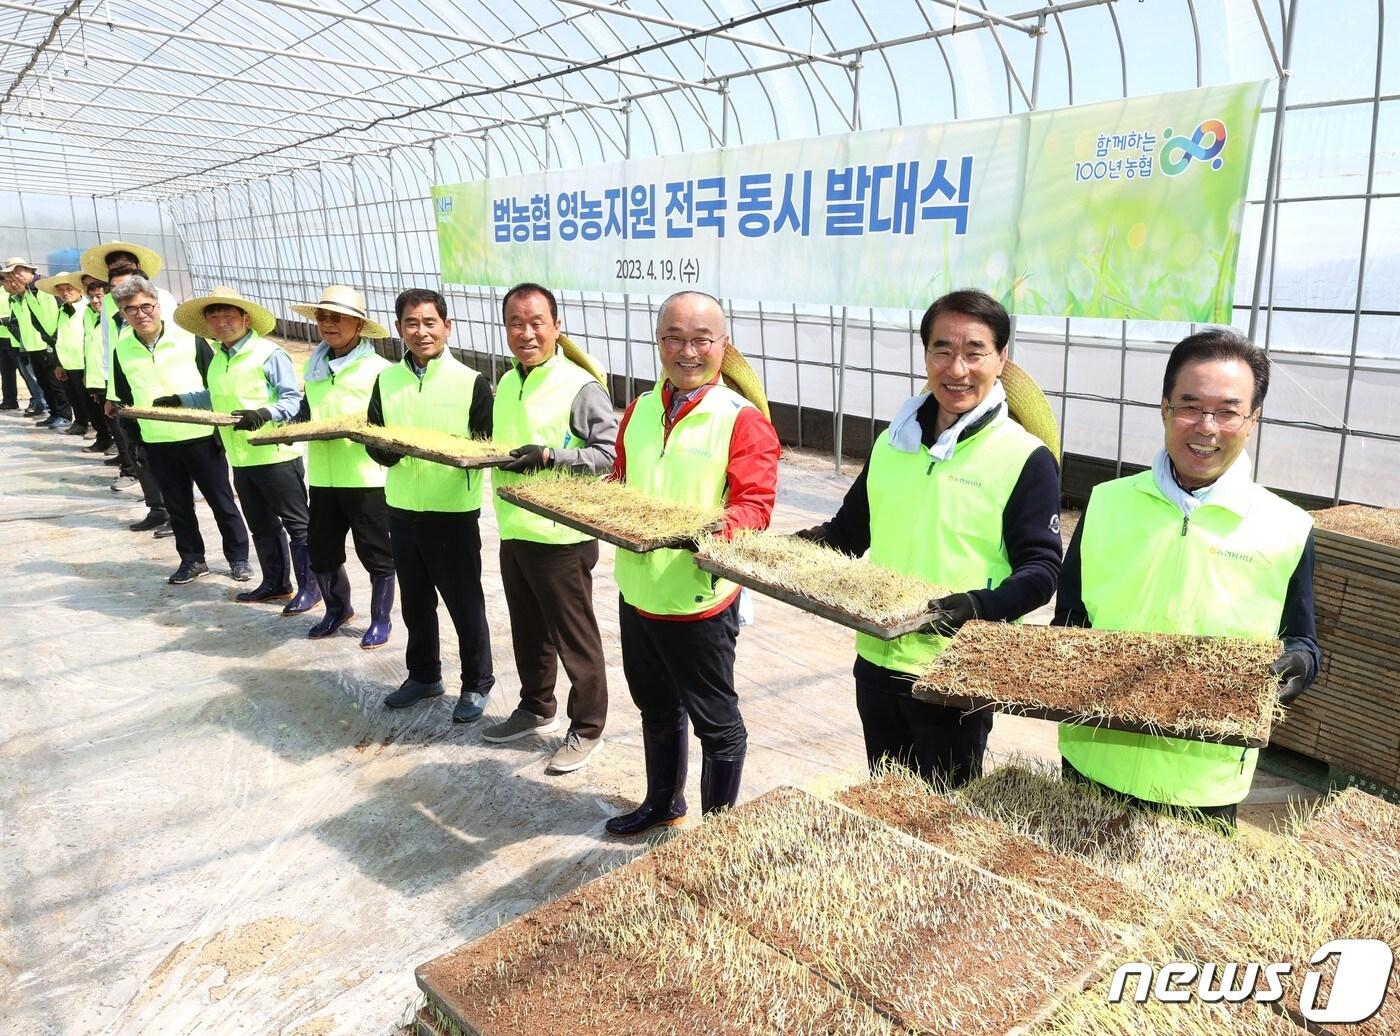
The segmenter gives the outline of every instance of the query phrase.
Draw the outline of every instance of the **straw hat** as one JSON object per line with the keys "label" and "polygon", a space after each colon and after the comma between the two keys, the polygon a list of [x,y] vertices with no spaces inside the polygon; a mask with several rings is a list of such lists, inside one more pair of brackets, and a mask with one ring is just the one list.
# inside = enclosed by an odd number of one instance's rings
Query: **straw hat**
{"label": "straw hat", "polygon": [[178,326],[194,335],[208,339],[213,337],[204,314],[206,308],[213,305],[228,305],[240,309],[250,317],[252,329],[260,335],[269,334],[276,327],[277,319],[270,311],[245,299],[232,288],[220,286],[214,288],[209,294],[189,299],[176,307],[173,318]]}
{"label": "straw hat", "polygon": [[4,265],[0,269],[0,274],[8,274],[17,268],[25,268],[37,272],[37,266],[25,258],[16,256],[7,258],[3,261]]}
{"label": "straw hat", "polygon": [[726,342],[724,354],[721,362],[720,373],[724,382],[728,387],[746,398],[771,422],[771,416],[768,401],[760,379],[743,355],[733,346],[732,342]]}
{"label": "straw hat", "polygon": [[560,334],[557,342],[559,349],[569,361],[580,367],[592,375],[605,389],[609,388],[606,372],[594,357],[584,351],[566,335]]}
{"label": "straw hat", "polygon": [[367,338],[382,339],[391,337],[389,331],[382,325],[368,318],[368,313],[364,298],[360,292],[348,286],[333,284],[322,290],[320,302],[295,304],[290,307],[292,311],[313,321],[317,309],[346,315],[365,321],[361,336]]}
{"label": "straw hat", "polygon": [[66,271],[52,276],[36,280],[35,287],[39,290],[52,295],[57,295],[57,287],[62,284],[67,284],[77,289],[80,293],[85,290],[81,280],[82,274],[78,272]]}
{"label": "straw hat", "polygon": [[150,278],[154,278],[164,269],[165,263],[162,257],[156,252],[148,247],[125,241],[111,241],[90,248],[82,254],[79,265],[82,273],[105,282],[109,279],[107,256],[114,252],[127,252],[136,256],[140,268]]}
{"label": "straw hat", "polygon": [[[1008,412],[1015,421],[1050,448],[1058,461],[1061,457],[1061,446],[1057,422],[1048,400],[1032,376],[1023,368],[1007,359],[1000,377],[1007,398]],[[923,391],[930,391],[930,387],[926,381]]]}

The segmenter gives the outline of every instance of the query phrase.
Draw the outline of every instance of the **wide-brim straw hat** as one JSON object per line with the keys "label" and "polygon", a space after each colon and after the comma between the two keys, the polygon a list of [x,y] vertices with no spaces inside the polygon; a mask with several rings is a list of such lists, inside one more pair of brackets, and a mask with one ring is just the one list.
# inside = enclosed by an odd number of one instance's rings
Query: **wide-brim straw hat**
{"label": "wide-brim straw hat", "polygon": [[35,288],[51,295],[57,295],[57,287],[62,284],[67,284],[77,289],[80,293],[85,290],[81,280],[82,274],[74,271],[64,271],[49,277],[39,279],[35,281]]}
{"label": "wide-brim straw hat", "polygon": [[362,320],[365,324],[360,333],[365,338],[382,339],[391,337],[389,331],[382,325],[370,319],[364,298],[359,291],[345,285],[329,285],[323,291],[320,301],[313,303],[300,303],[291,306],[292,311],[314,322],[317,309],[343,314]]}
{"label": "wide-brim straw hat", "polygon": [[[1000,377],[1007,399],[1008,412],[1015,421],[1050,448],[1057,460],[1061,459],[1061,446],[1058,424],[1048,399],[1035,380],[1025,369],[1007,359]],[[930,385],[926,382],[923,391],[930,391]]]}
{"label": "wide-brim straw hat", "polygon": [[17,268],[22,267],[37,272],[38,267],[26,258],[17,256],[5,258],[3,262],[3,267],[0,267],[0,274],[8,274]]}
{"label": "wide-brim straw hat", "polygon": [[164,269],[165,263],[160,254],[145,246],[125,241],[111,241],[90,248],[82,254],[79,265],[82,273],[101,281],[106,282],[109,278],[107,256],[114,252],[127,252],[136,256],[140,269],[150,278],[154,278]]}
{"label": "wide-brim straw hat", "polygon": [[173,318],[176,325],[193,334],[207,339],[213,337],[203,310],[214,305],[228,305],[240,309],[251,318],[251,328],[260,335],[267,335],[276,328],[277,319],[272,312],[243,298],[238,292],[228,287],[220,286],[215,288],[208,294],[189,299],[176,307]]}
{"label": "wide-brim straw hat", "polygon": [[727,341],[720,369],[721,378],[729,388],[743,396],[757,408],[771,422],[771,416],[768,400],[760,378],[742,354],[736,349],[732,343]]}
{"label": "wide-brim straw hat", "polygon": [[609,388],[607,373],[598,361],[574,343],[567,335],[561,334],[557,341],[559,349],[568,360],[591,374],[605,389]]}

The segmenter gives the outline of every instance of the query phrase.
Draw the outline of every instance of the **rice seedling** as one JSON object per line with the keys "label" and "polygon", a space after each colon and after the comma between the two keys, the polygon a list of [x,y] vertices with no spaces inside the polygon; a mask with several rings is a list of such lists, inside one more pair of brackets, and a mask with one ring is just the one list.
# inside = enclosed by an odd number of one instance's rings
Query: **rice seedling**
{"label": "rice seedling", "polygon": [[640,553],[663,548],[692,548],[724,516],[722,507],[698,507],[650,496],[622,482],[561,472],[550,472],[511,486],[496,489],[502,499],[623,548]]}
{"label": "rice seedling", "polygon": [[255,445],[287,444],[343,438],[347,438],[366,427],[366,417],[361,414],[351,414],[284,424],[268,424],[248,435],[249,443]]}
{"label": "rice seedling", "polygon": [[847,555],[830,548],[792,536],[742,531],[729,540],[713,537],[706,541],[696,563],[703,569],[843,625],[887,639],[912,632],[929,621],[928,602],[951,592],[919,579]]}
{"label": "rice seedling", "polygon": [[418,969],[418,979],[439,1022],[463,1033],[536,1035],[566,1030],[580,1033],[733,1034],[893,1036],[894,1028],[879,1014],[700,905],[693,898],[658,881],[644,860],[613,872]]}
{"label": "rice seedling", "polygon": [[1325,864],[1342,866],[1364,859],[1370,875],[1400,897],[1400,808],[1356,788],[1349,788],[1324,800],[1309,811],[1296,816],[1293,825],[1303,843]]}
{"label": "rice seedling", "polygon": [[1400,508],[1382,508],[1359,505],[1343,505],[1313,512],[1312,517],[1318,529],[1363,539],[1371,540],[1393,547],[1400,547]]}
{"label": "rice seedling", "polygon": [[125,419],[136,419],[157,420],[217,427],[221,426],[230,427],[236,424],[239,419],[232,415],[197,408],[177,407],[149,407],[127,406],[120,410],[120,416]]}
{"label": "rice seedling", "polygon": [[476,468],[497,465],[509,460],[509,447],[486,439],[477,439],[438,431],[407,426],[381,426],[367,424],[350,435],[354,440],[375,448],[444,465],[463,468]]}
{"label": "rice seedling", "polygon": [[1267,743],[1270,727],[1283,714],[1277,699],[1277,680],[1268,672],[1279,651],[1277,642],[1026,625],[974,621],[965,625],[914,686],[915,696],[965,708],[990,707],[1007,712],[1190,739],[1251,746]]}
{"label": "rice seedling", "polygon": [[1101,958],[1123,943],[1110,929],[1091,918],[919,842],[879,822],[792,789],[781,788],[652,849],[649,857],[661,878],[894,1019],[915,1032],[1002,1035],[1049,1012],[1063,994],[1097,976]]}

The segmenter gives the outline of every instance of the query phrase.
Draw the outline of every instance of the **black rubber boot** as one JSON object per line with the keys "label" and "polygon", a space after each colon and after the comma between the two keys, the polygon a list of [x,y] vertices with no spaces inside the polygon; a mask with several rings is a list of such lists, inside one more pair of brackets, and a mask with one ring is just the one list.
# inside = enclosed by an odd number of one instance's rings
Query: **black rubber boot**
{"label": "black rubber boot", "polygon": [[701,790],[702,814],[710,814],[719,810],[731,808],[737,803],[745,757],[744,753],[734,756],[719,756],[706,753],[702,757]]}
{"label": "black rubber boot", "polygon": [[294,615],[306,612],[322,601],[322,593],[318,578],[312,573],[307,543],[290,543],[290,554],[297,587],[296,594],[281,611],[285,615]]}
{"label": "black rubber boot", "polygon": [[391,615],[395,589],[395,575],[391,573],[381,576],[371,576],[371,623],[361,639],[361,648],[368,650],[378,648],[387,642],[392,628]]}
{"label": "black rubber boot", "polygon": [[308,638],[319,639],[331,636],[346,622],[355,616],[351,600],[351,585],[343,565],[332,573],[314,573],[321,595],[325,602],[325,613],[323,619],[308,631]]}
{"label": "black rubber boot", "polygon": [[636,835],[658,825],[674,825],[685,817],[687,809],[684,795],[688,758],[687,744],[688,730],[687,725],[683,719],[677,727],[669,727],[643,723],[642,728],[647,785],[647,796],[636,810],[610,819],[606,822],[606,829],[610,834],[622,836]]}

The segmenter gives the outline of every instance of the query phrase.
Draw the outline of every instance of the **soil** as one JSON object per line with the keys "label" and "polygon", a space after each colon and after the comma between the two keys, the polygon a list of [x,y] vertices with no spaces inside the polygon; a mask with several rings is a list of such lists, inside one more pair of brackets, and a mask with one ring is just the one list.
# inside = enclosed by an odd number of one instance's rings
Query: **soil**
{"label": "soil", "polygon": [[1318,529],[1370,540],[1395,548],[1400,548],[1400,508],[1379,508],[1353,504],[1340,506],[1312,512],[1312,517]]}

